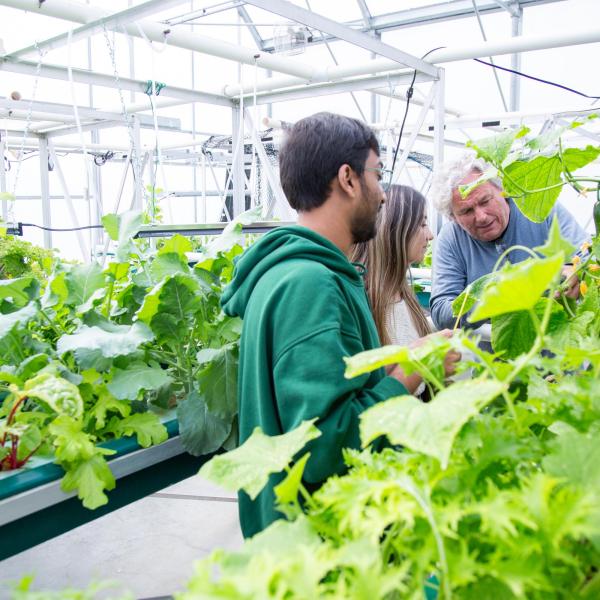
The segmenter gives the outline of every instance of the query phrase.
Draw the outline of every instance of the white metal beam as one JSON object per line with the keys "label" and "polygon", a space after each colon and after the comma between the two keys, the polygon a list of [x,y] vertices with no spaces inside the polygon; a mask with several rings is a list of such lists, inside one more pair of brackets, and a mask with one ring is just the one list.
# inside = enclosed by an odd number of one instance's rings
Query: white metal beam
{"label": "white metal beam", "polygon": [[[390,31],[402,28],[418,26],[427,23],[439,22],[461,18],[468,18],[473,16],[473,6],[471,0],[446,0],[445,2],[391,12],[381,15],[372,15],[368,26],[364,24],[364,19],[345,22],[344,25],[363,32],[375,31],[379,32]],[[477,6],[481,14],[488,14],[500,12],[504,9],[494,0],[478,0]],[[519,0],[520,8],[525,8],[545,4],[566,1],[564,0]],[[325,35],[314,40],[311,45],[335,41],[335,36]],[[265,39],[263,45],[264,51],[274,51],[273,39]]]}
{"label": "white metal beam", "polygon": [[258,48],[262,50],[263,45],[263,41],[255,25],[254,26],[251,18],[243,5],[237,6],[237,11],[240,17],[246,24]]}
{"label": "white metal beam", "polygon": [[40,177],[42,216],[43,226],[46,228],[43,232],[44,246],[47,248],[52,248],[52,232],[47,229],[52,227],[51,213],[52,214],[50,203],[48,157],[49,159],[48,146],[48,140],[43,136],[39,138],[39,155]]}
{"label": "white metal beam", "polygon": [[[322,83],[311,85],[307,85],[295,89],[276,91],[269,93],[258,95],[256,101],[258,105],[268,104],[268,103],[294,100],[332,94],[363,90],[369,91],[373,88],[379,88],[387,84],[396,85],[409,84],[413,77],[413,72],[395,75],[388,75],[373,77],[366,77],[358,78],[331,83]],[[429,76],[419,73],[416,77],[416,82],[431,81]],[[244,102],[251,105],[253,101],[253,96],[246,96]]]}
{"label": "white metal beam", "polygon": [[[75,83],[91,84],[106,87],[144,93],[147,85],[147,81],[137,80],[121,77],[116,82],[114,76],[91,71],[86,69],[72,68],[72,78]],[[232,105],[231,99],[216,93],[209,93],[167,85],[161,92],[162,97],[176,98],[190,102],[199,102],[231,107]],[[16,60],[0,57],[0,70],[36,76],[38,68],[36,62]],[[44,64],[39,69],[39,77],[69,81],[68,68],[64,66]]]}
{"label": "white metal beam", "polygon": [[356,0],[362,15],[362,17],[365,28],[370,29],[371,27],[371,20],[372,16],[366,3],[365,0]]}
{"label": "white metal beam", "polygon": [[132,22],[151,15],[155,13],[183,3],[188,0],[148,0],[147,2],[90,22],[69,32],[63,33],[35,44],[10,53],[10,58],[21,58],[31,55],[37,55],[66,45],[85,38],[105,30],[118,30]]}
{"label": "white metal beam", "polygon": [[[509,106],[511,111],[516,111],[520,109],[520,91],[521,77],[516,74],[511,74],[510,91],[510,95]],[[520,8],[511,16],[512,36],[517,37],[522,35],[523,23],[523,12]],[[521,71],[521,57],[520,53],[514,53],[511,58],[511,68],[516,71]]]}
{"label": "white metal beam", "polygon": [[[497,40],[453,48],[445,48],[433,51],[428,55],[427,60],[436,65],[476,58],[508,54],[600,42],[600,27],[574,31],[570,30],[559,34],[550,34],[512,37],[504,40]],[[407,73],[406,69],[399,72],[397,62],[387,59],[377,59],[347,66],[332,66],[326,68],[326,80],[335,82],[350,77],[366,74],[383,73],[398,74]],[[247,85],[242,88],[237,84],[229,85],[224,88],[225,96],[238,96],[241,89],[246,96],[252,93],[255,86],[257,92],[300,86],[305,83],[301,79],[290,77],[275,77],[258,81],[256,85]]]}
{"label": "white metal beam", "polygon": [[[5,157],[5,141],[3,136],[0,136],[0,192],[5,193],[6,191],[6,180]],[[8,219],[8,203],[5,197],[1,202],[2,218],[5,223]]]}
{"label": "white metal beam", "polygon": [[354,30],[333,20],[298,6],[286,0],[246,0],[246,2],[264,10],[271,12],[318,30],[319,31],[333,35],[338,38],[392,60],[397,63],[424,73],[433,77],[437,77],[437,68],[429,63],[382,42],[376,38]]}
{"label": "white metal beam", "polygon": [[[196,32],[179,31],[170,31],[167,25],[142,19],[134,24],[125,25],[124,29],[127,34],[137,37],[147,37],[150,41],[164,42],[167,35],[169,45],[216,56],[222,58],[271,70],[307,79],[311,78],[314,70],[312,66],[299,62],[288,57],[274,55],[202,35]],[[37,0],[0,0],[0,5],[11,7],[84,24],[110,16],[110,13],[101,8],[95,7],[70,0],[57,0],[41,3]]]}

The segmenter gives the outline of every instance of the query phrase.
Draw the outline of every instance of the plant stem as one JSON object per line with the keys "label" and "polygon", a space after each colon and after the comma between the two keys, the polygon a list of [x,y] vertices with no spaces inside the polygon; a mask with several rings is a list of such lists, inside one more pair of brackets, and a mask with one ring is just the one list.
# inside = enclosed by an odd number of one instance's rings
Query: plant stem
{"label": "plant stem", "polygon": [[16,468],[19,468],[26,464],[27,462],[31,457],[42,445],[42,443],[41,443],[33,449],[30,453],[26,455],[27,456],[20,461],[17,461],[17,465]]}
{"label": "plant stem", "polygon": [[47,322],[58,338],[59,337],[63,334],[61,333],[66,333],[66,332],[63,328],[63,332],[59,331],[54,322],[40,306],[38,309],[39,312],[42,316]]}
{"label": "plant stem", "polygon": [[413,357],[411,357],[414,362],[417,366],[419,371],[422,371],[422,375],[431,381],[438,389],[438,391],[443,389],[444,387],[443,383],[438,380],[433,374],[422,362],[418,360]]}
{"label": "plant stem", "polygon": [[449,571],[443,538],[436,523],[431,507],[412,480],[407,481],[396,481],[402,489],[414,498],[423,511],[430,525],[437,547],[440,564],[440,568],[442,576],[442,583],[443,597],[447,600],[451,600],[452,596],[449,578]]}
{"label": "plant stem", "polygon": [[104,315],[108,318],[110,314],[111,303],[114,290],[114,286],[115,282],[113,278],[111,276],[109,285],[108,292],[106,299],[104,311]]}
{"label": "plant stem", "polygon": [[469,284],[465,290],[465,296],[459,312],[454,325],[453,330],[453,332],[457,330],[460,323],[461,317],[462,319],[464,309],[472,286],[472,284]]}
{"label": "plant stem", "polygon": [[496,272],[502,262],[507,255],[511,252],[516,250],[520,250],[525,252],[529,254],[533,258],[538,258],[538,255],[530,248],[520,245],[515,245],[505,250],[500,256],[493,267],[492,272]]}

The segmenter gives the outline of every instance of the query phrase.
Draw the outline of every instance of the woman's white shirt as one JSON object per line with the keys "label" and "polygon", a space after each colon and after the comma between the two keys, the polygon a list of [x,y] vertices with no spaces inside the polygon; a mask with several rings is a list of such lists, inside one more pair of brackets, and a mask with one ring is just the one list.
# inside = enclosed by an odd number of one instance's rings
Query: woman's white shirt
{"label": "woman's white shirt", "polygon": [[[414,326],[408,307],[402,299],[393,304],[389,313],[388,313],[386,326],[392,344],[406,346],[421,337]],[[414,393],[415,396],[420,396],[425,389],[425,384],[422,382]]]}

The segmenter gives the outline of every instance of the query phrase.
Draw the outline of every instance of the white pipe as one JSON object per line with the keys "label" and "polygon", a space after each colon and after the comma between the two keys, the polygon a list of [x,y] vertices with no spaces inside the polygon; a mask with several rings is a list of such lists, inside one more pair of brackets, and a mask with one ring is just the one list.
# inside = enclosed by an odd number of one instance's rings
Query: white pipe
{"label": "white pipe", "polygon": [[[106,151],[108,150],[122,152],[129,154],[130,152],[130,147],[125,145],[105,144],[100,144],[90,143],[85,145],[88,150]],[[62,141],[55,144],[55,150],[68,149],[80,150],[82,144]],[[11,145],[21,144],[22,138],[10,137],[4,139]],[[25,139],[30,139],[29,136]]]}
{"label": "white pipe", "polygon": [[[277,56],[229,43],[193,32],[179,31],[170,31],[166,36],[164,32],[169,29],[167,25],[142,19],[136,23],[127,25],[123,28],[131,36],[142,37],[139,28],[148,39],[162,43],[166,41],[170,45],[248,64],[302,78],[311,79],[315,70],[312,66],[300,63],[287,57]],[[91,6],[68,0],[54,0],[40,4],[38,0],[0,0],[0,5],[6,6],[84,24],[111,16],[111,12]]]}
{"label": "white pipe", "polygon": [[[499,41],[490,41],[457,48],[445,48],[431,52],[426,61],[436,65],[474,58],[493,56],[598,42],[600,42],[600,26],[592,29],[566,32],[556,35],[540,35],[522,36]],[[332,66],[325,69],[324,79],[320,81],[335,81],[348,77],[367,74],[386,73],[394,74],[412,72],[405,69],[398,71],[398,63],[391,60],[382,58],[347,66]],[[306,81],[293,77],[275,77],[256,82],[256,92],[277,90],[283,88],[301,85]],[[254,92],[254,84],[241,87],[237,84],[224,86],[223,93],[227,96],[234,97],[241,93],[248,94]],[[319,81],[313,78],[311,82]]]}
{"label": "white pipe", "polygon": [[49,113],[34,111],[30,113],[26,110],[17,110],[0,108],[0,118],[23,120],[29,120],[27,119],[36,120],[42,119],[52,122],[47,126],[54,127],[58,123],[64,123],[64,118],[54,113]]}

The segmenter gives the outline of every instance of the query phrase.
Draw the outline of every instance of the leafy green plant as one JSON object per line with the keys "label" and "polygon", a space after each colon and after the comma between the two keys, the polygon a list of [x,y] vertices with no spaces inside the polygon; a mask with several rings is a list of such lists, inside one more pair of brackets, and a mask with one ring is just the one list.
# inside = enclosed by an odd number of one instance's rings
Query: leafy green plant
{"label": "leafy green plant", "polygon": [[569,185],[579,193],[586,193],[592,189],[598,190],[600,177],[576,176],[572,173],[591,163],[600,156],[600,147],[589,145],[584,148],[563,148],[562,137],[565,133],[582,125],[587,121],[597,118],[598,114],[591,114],[583,120],[575,120],[570,125],[558,128],[536,137],[529,137],[530,128],[524,127],[466,144],[476,151],[477,155],[491,164],[495,170],[485,174],[473,183],[460,187],[461,194],[466,197],[474,187],[495,176],[501,177],[505,193],[512,197],[521,211],[532,221],[540,222],[547,218],[565,185]]}
{"label": "leafy green plant", "polygon": [[[86,507],[94,508],[108,502],[104,491],[114,487],[114,479],[104,457],[112,453],[97,443],[134,435],[143,448],[164,441],[168,435],[159,418],[175,407],[185,448],[198,456],[236,443],[237,387],[237,358],[240,321],[223,316],[219,303],[221,290],[233,272],[233,258],[243,250],[237,243],[240,226],[233,223],[224,238],[204,249],[202,261],[193,267],[188,264],[189,241],[179,235],[168,239],[157,252],[145,243],[132,240],[142,221],[141,213],[131,212],[104,217],[105,228],[117,245],[115,260],[103,268],[95,263],[85,265],[57,263],[43,291],[34,276],[0,281],[0,465],[3,470],[23,468],[33,454],[51,456],[66,470],[62,485],[64,491],[77,490]],[[77,415],[65,414],[30,389],[38,390],[41,377],[78,405]]]}
{"label": "leafy green plant", "polygon": [[[600,400],[600,244],[597,236],[575,267],[581,282],[581,299],[568,305],[562,296],[561,270],[572,249],[553,225],[548,242],[523,263],[504,266],[470,286],[454,303],[456,317],[468,314],[467,320],[491,319],[494,354],[479,349],[477,339],[459,330],[452,338],[429,342],[416,350],[392,345],[347,359],[347,377],[356,376],[387,365],[400,364],[406,372],[418,371],[432,391],[432,400],[426,405],[411,396],[394,397],[363,412],[360,424],[361,447],[346,450],[347,474],[331,477],[311,495],[301,481],[305,464],[314,458],[301,450],[318,432],[318,421],[304,423],[291,433],[268,439],[258,430],[243,446],[204,465],[201,474],[218,484],[256,496],[271,473],[283,470],[286,474],[273,499],[284,518],[247,542],[240,552],[218,551],[201,563],[179,599],[218,598],[415,598],[429,597],[471,599],[487,598],[590,599],[600,595],[600,459]],[[474,354],[471,380],[444,381],[442,360],[449,347]],[[486,143],[483,150],[504,170],[516,133]],[[550,204],[544,190],[531,185],[523,195],[523,207],[531,191],[534,214],[540,216]],[[519,160],[539,173],[539,153]],[[520,163],[522,181],[535,180]],[[585,149],[579,163],[595,153]],[[543,146],[530,143],[531,152]]]}
{"label": "leafy green plant", "polygon": [[53,265],[55,259],[53,251],[42,248],[31,243],[14,236],[6,235],[0,235],[0,279],[8,279],[31,275],[38,279],[42,279],[50,275]]}

